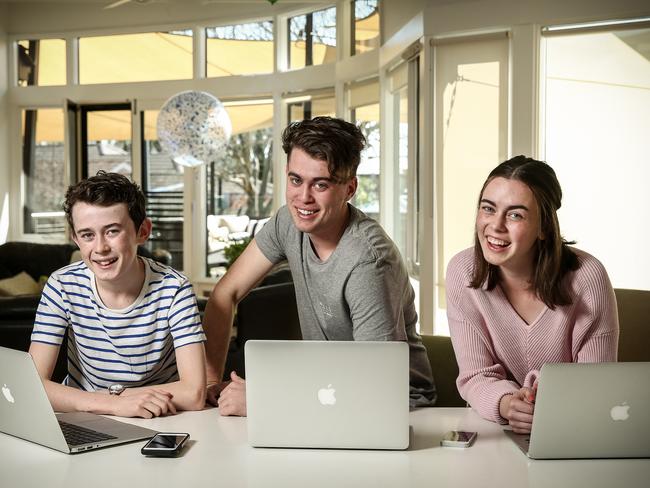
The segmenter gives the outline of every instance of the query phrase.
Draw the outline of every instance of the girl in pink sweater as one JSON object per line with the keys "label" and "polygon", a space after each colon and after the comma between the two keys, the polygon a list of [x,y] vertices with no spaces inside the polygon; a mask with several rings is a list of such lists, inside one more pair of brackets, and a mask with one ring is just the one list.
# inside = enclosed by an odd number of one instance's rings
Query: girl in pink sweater
{"label": "girl in pink sweater", "polygon": [[451,336],[460,371],[457,383],[461,396],[484,418],[512,426],[514,432],[529,433],[532,426],[537,373],[544,363],[616,361],[619,329],[614,292],[604,267],[593,256],[569,246],[560,233],[557,211],[560,207],[562,192],[554,171],[548,164],[523,156],[517,156],[499,165],[490,173],[481,191],[476,220],[475,246],[452,257],[447,270],[447,311]]}

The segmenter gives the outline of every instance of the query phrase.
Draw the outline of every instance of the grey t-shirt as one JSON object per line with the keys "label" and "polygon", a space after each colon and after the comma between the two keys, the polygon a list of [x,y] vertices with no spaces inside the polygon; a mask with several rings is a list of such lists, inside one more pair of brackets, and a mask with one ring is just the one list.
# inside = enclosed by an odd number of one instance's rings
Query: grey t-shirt
{"label": "grey t-shirt", "polygon": [[286,206],[282,207],[255,237],[259,249],[272,263],[288,260],[295,286],[298,312],[303,338],[307,340],[344,340],[405,341],[409,344],[410,366],[411,406],[430,405],[436,400],[432,374],[426,351],[415,329],[417,315],[414,304],[415,295],[399,251],[378,223],[350,204],[350,220],[335,250],[326,261],[321,261],[314,251],[308,235],[297,230]]}

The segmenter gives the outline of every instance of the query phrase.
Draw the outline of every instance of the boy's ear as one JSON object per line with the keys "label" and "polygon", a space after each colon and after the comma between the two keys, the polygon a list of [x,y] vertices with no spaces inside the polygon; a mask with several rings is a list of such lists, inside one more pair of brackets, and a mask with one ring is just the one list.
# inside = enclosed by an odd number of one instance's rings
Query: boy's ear
{"label": "boy's ear", "polygon": [[358,180],[356,176],[352,178],[351,178],[349,182],[347,184],[347,201],[351,200],[355,194],[358,186]]}
{"label": "boy's ear", "polygon": [[151,233],[152,229],[152,222],[150,218],[145,218],[142,223],[137,233],[137,238],[138,244],[144,244],[149,237]]}

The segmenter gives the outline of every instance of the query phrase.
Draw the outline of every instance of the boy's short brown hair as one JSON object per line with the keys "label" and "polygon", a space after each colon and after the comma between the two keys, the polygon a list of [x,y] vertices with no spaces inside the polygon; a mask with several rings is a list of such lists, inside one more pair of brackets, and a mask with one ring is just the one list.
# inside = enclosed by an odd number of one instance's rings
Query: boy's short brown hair
{"label": "boy's short brown hair", "polygon": [[355,177],[360,160],[360,155],[366,144],[366,140],[360,129],[353,124],[337,118],[323,116],[292,123],[283,132],[282,139],[284,152],[289,156],[293,148],[297,147],[303,150],[313,158],[327,162],[330,176],[336,183],[346,182]]}
{"label": "boy's short brown hair", "polygon": [[123,175],[116,173],[109,173],[101,170],[95,175],[70,186],[67,190],[63,207],[68,222],[73,233],[75,232],[72,215],[72,210],[75,204],[79,202],[106,207],[122,203],[127,205],[129,215],[135,226],[136,233],[146,217],[146,201],[145,196],[139,186]]}

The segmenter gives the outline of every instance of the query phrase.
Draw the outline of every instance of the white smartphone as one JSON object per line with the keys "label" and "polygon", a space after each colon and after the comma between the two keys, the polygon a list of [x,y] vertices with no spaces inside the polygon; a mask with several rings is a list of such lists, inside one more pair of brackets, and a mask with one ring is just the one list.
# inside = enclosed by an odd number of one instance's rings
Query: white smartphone
{"label": "white smartphone", "polygon": [[477,432],[461,431],[448,431],[443,437],[441,441],[441,445],[445,447],[455,447],[466,448],[471,446],[475,440],[477,436]]}

